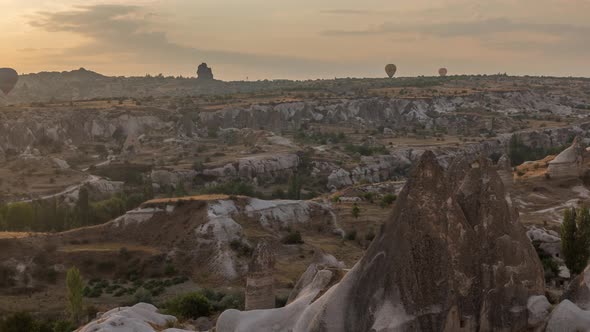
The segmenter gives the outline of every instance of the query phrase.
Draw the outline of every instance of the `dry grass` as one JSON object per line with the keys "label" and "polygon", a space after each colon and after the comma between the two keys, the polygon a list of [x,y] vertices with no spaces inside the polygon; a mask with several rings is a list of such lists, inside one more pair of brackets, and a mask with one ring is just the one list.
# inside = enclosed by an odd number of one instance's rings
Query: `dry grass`
{"label": "dry grass", "polygon": [[41,233],[21,232],[0,232],[0,239],[18,239],[36,236],[42,235],[45,233]]}
{"label": "dry grass", "polygon": [[226,200],[230,199],[230,195],[211,194],[213,195],[204,195],[188,196],[182,197],[168,198],[154,199],[143,203],[144,206],[164,204],[169,204],[181,202],[202,201],[207,201]]}
{"label": "dry grass", "polygon": [[516,175],[517,175],[516,179],[519,180],[540,177],[544,177],[548,167],[548,163],[552,161],[557,156],[550,155],[541,160],[527,162],[520,165],[516,167]]}

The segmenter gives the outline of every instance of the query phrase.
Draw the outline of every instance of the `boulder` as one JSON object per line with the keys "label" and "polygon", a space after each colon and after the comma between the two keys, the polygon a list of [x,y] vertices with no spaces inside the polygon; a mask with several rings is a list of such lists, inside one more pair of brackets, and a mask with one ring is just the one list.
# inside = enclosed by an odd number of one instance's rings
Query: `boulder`
{"label": "boulder", "polygon": [[581,309],[569,300],[564,300],[555,308],[551,314],[545,332],[571,332],[588,331],[590,328],[590,312]]}
{"label": "boulder", "polygon": [[563,295],[562,299],[566,299],[571,301],[584,310],[590,310],[590,266],[588,266],[583,272],[571,281]]}
{"label": "boulder", "polygon": [[545,296],[539,295],[537,296],[533,296],[529,298],[527,303],[528,319],[529,328],[537,328],[543,326],[549,316],[552,307],[551,305]]}
{"label": "boulder", "polygon": [[555,178],[578,177],[582,175],[583,155],[583,150],[581,140],[578,136],[573,141],[572,145],[562,152],[553,160],[549,163],[547,172],[551,178]]}
{"label": "boulder", "polygon": [[121,307],[113,309],[103,314],[95,320],[83,327],[77,330],[77,332],[122,332],[126,331],[145,332],[154,332],[158,331],[171,332],[180,332],[186,330],[172,329],[164,329],[166,325],[177,322],[176,318],[172,316],[160,314],[154,305],[143,303],[139,303],[131,307]]}

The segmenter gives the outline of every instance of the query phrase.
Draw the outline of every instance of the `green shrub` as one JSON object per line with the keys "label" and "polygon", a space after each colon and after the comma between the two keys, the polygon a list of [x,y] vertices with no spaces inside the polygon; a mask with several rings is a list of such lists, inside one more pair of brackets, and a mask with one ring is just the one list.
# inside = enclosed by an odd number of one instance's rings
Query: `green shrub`
{"label": "green shrub", "polygon": [[374,201],[374,194],[370,192],[368,192],[363,195],[364,199],[370,202],[371,203],[375,202]]}
{"label": "green shrub", "polygon": [[75,330],[76,328],[71,322],[62,320],[57,320],[59,321],[54,322],[53,327],[53,332],[70,332]]}
{"label": "green shrub", "polygon": [[139,288],[135,293],[133,297],[134,297],[135,304],[136,303],[147,303],[152,304],[153,302],[152,296],[152,292],[144,288]]}
{"label": "green shrub", "polygon": [[35,320],[30,314],[26,313],[16,313],[1,321],[0,322],[0,331],[5,332],[19,332],[30,331],[34,332],[39,330],[39,326]]}
{"label": "green shrub", "polygon": [[275,308],[280,308],[286,306],[286,305],[288,301],[288,297],[286,296],[276,296],[275,299]]}
{"label": "green shrub", "polygon": [[289,233],[282,238],[281,242],[284,244],[303,244],[304,242],[302,238],[301,233],[298,231],[290,231]]}
{"label": "green shrub", "polygon": [[381,200],[381,205],[382,207],[391,206],[397,199],[397,195],[391,194],[387,194],[383,196]]}
{"label": "green shrub", "polygon": [[233,309],[244,310],[244,298],[243,294],[239,294],[233,293],[235,294],[227,294],[222,297],[217,303],[214,303],[214,309],[220,312],[229,309]]}
{"label": "green shrub", "polygon": [[174,265],[168,263],[165,268],[164,274],[167,276],[172,276],[178,273],[178,272]]}
{"label": "green shrub", "polygon": [[250,257],[253,251],[253,250],[250,246],[244,243],[240,240],[239,239],[235,239],[230,242],[230,246],[233,251],[237,252],[239,256]]}
{"label": "green shrub", "polygon": [[374,239],[376,235],[373,229],[371,228],[365,235],[365,240],[369,241],[373,241],[373,239]]}
{"label": "green shrub", "polygon": [[357,232],[356,230],[351,230],[345,234],[345,239],[349,241],[353,241],[356,240]]}
{"label": "green shrub", "polygon": [[178,296],[165,303],[166,313],[182,319],[197,319],[197,318],[209,315],[213,309],[208,299],[202,294],[197,292],[187,294]]}

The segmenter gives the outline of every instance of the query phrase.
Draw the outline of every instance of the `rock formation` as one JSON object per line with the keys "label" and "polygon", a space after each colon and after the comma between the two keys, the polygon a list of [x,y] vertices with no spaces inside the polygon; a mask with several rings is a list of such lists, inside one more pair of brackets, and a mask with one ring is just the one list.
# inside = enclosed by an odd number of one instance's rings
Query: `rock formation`
{"label": "rock formation", "polygon": [[504,184],[506,191],[509,191],[513,184],[513,175],[511,163],[510,158],[505,154],[499,158],[497,165],[497,171]]}
{"label": "rock formation", "polygon": [[581,309],[569,300],[564,300],[553,310],[549,318],[545,331],[548,332],[567,332],[588,331],[590,324],[590,312]]}
{"label": "rock formation", "polygon": [[577,177],[582,175],[583,155],[583,150],[580,137],[576,137],[573,142],[572,145],[562,152],[553,160],[549,164],[547,172],[550,176],[552,178]]}
{"label": "rock formation", "polygon": [[122,307],[113,309],[101,315],[95,320],[91,322],[87,325],[76,331],[81,332],[93,332],[97,331],[104,332],[129,331],[146,332],[153,332],[157,331],[170,332],[180,332],[184,331],[188,332],[188,330],[172,329],[165,329],[166,326],[177,322],[176,318],[172,316],[159,314],[156,307],[150,304],[143,303],[139,303],[131,307]]}
{"label": "rock formation", "polygon": [[267,242],[263,241],[258,244],[253,254],[252,260],[249,265],[247,277],[245,300],[245,310],[266,309],[270,309],[275,307],[274,280],[274,267],[275,261],[274,254],[271,247]]}
{"label": "rock formation", "polygon": [[198,79],[201,80],[213,80],[214,78],[212,71],[212,69],[205,63],[200,64],[197,71]]}
{"label": "rock formation", "polygon": [[[536,253],[518,220],[518,215],[506,197],[502,181],[489,161],[484,159],[475,162],[455,161],[445,171],[432,152],[426,152],[412,172],[411,177],[399,197],[391,217],[364,256],[342,280],[301,312],[295,313],[293,308],[301,304],[296,300],[281,311],[273,311],[274,320],[277,316],[292,314],[299,317],[283,317],[283,321],[296,320],[294,324],[286,328],[295,331],[519,331],[528,328],[527,300],[532,296],[544,294],[543,270]],[[246,331],[239,325],[247,321],[250,326],[264,327],[257,331],[272,331],[267,314],[233,313],[227,316],[222,315],[218,322],[219,331]],[[259,325],[252,325],[257,319]]]}
{"label": "rock formation", "polygon": [[572,280],[567,289],[563,295],[563,298],[572,301],[582,309],[585,310],[590,310],[590,266],[588,266],[582,273]]}

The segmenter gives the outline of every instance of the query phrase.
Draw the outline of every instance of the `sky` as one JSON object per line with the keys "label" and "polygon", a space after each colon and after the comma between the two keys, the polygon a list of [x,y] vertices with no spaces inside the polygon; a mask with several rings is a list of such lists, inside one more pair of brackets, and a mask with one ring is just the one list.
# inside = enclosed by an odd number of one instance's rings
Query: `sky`
{"label": "sky", "polygon": [[384,77],[384,64],[395,63],[398,68],[397,76],[435,75],[440,67],[447,67],[450,74],[482,74],[507,73],[513,75],[590,76],[590,0],[363,0],[129,0],[125,1],[73,0],[0,0],[0,67],[11,67],[22,73],[73,70],[81,67],[112,76],[172,75],[194,76],[198,65],[204,61],[211,66],[216,77],[223,80],[302,79],[345,77]]}

